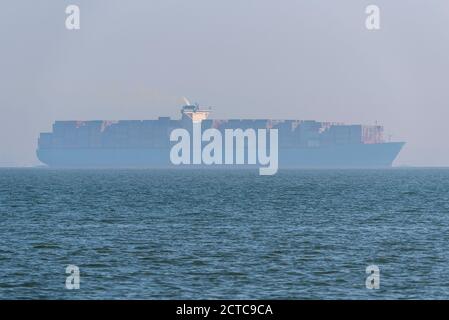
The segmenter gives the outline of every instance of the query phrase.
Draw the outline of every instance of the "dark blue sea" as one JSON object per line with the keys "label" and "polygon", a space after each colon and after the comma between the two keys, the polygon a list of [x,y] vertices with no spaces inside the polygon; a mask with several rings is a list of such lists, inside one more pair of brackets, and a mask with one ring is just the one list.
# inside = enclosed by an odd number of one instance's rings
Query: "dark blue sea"
{"label": "dark blue sea", "polygon": [[[404,169],[381,170],[328,170],[280,171],[276,176],[259,176],[257,171],[114,170],[0,169],[0,299],[266,299],[449,299],[449,169]],[[66,290],[67,265],[77,265],[80,271],[80,290]],[[371,264],[380,268],[379,289],[366,289],[366,268]]]}

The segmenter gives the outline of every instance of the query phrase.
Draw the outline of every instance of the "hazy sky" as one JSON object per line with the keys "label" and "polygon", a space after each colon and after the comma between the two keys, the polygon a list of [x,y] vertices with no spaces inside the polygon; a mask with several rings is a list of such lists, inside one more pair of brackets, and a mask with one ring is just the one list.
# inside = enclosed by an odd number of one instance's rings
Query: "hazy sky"
{"label": "hazy sky", "polygon": [[[50,131],[54,120],[81,119],[149,119],[164,115],[178,117],[182,95],[214,108],[213,118],[287,118],[372,124],[377,120],[394,139],[408,142],[395,164],[449,166],[449,1],[445,0],[343,0],[339,1],[323,0],[115,0],[62,1],[46,0],[4,0],[0,7],[0,166],[33,165],[39,164],[35,152],[39,132]],[[81,31],[68,31],[65,27],[65,7],[70,4],[78,4],[81,10]],[[377,4],[381,10],[381,31],[368,31],[365,27],[365,9],[368,4]]]}

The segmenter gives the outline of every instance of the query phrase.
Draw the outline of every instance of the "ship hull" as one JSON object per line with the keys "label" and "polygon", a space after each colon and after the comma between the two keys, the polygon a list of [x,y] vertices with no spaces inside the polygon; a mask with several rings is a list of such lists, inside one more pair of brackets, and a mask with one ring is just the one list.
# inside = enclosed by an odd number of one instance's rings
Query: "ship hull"
{"label": "ship hull", "polygon": [[[390,167],[404,145],[403,141],[389,143],[332,145],[327,147],[307,148],[280,148],[279,153],[279,168],[381,168]],[[75,148],[41,148],[37,150],[37,155],[40,161],[50,167],[71,168],[165,168],[175,167],[169,160],[170,149],[166,148]],[[182,167],[191,167],[186,164]],[[246,166],[237,166],[241,168]]]}

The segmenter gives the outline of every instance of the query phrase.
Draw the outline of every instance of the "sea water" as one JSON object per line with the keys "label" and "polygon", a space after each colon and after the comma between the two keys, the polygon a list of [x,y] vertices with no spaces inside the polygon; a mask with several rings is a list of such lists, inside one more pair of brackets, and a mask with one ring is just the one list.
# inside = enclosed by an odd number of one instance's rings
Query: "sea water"
{"label": "sea water", "polygon": [[[0,299],[32,299],[37,298],[60,299],[286,299],[445,299],[449,298],[449,169],[322,170],[280,170],[275,176],[260,176],[257,171],[193,170],[67,170],[45,169],[0,169]],[[79,290],[68,290],[66,286],[66,268],[70,265],[78,266],[80,274]],[[379,268],[379,289],[366,289],[366,268],[373,265]]]}

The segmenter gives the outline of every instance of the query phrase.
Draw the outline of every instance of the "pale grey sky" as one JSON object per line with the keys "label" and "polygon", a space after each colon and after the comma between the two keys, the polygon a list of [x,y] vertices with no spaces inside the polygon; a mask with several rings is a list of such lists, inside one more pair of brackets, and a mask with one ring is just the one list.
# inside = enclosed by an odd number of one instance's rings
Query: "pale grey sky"
{"label": "pale grey sky", "polygon": [[[8,0],[0,4],[0,166],[37,165],[35,151],[39,132],[49,131],[54,120],[77,119],[149,119],[164,115],[179,117],[180,97],[184,96],[214,108],[213,118],[288,118],[372,124],[377,120],[395,140],[408,141],[395,164],[449,166],[449,132],[449,0],[343,0],[339,1],[321,0],[128,0],[55,1],[51,0]],[[76,3],[81,8],[81,31],[65,30],[65,6]],[[377,4],[381,10],[381,30],[372,32],[365,29],[365,9],[368,4]]]}

